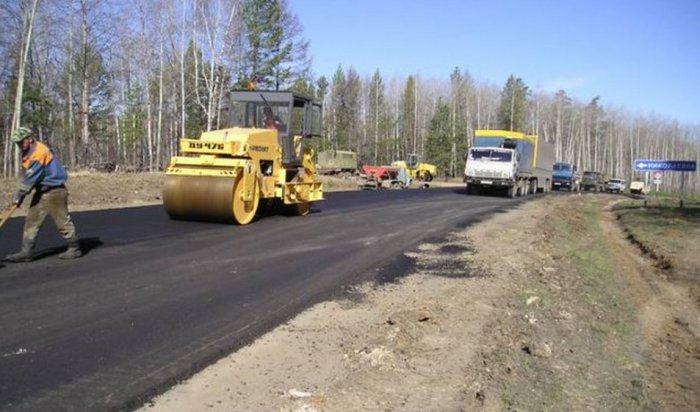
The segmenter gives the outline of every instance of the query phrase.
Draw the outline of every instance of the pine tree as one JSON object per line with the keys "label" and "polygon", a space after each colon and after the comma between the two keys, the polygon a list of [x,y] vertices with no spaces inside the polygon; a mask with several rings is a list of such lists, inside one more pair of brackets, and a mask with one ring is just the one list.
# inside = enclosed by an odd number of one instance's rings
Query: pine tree
{"label": "pine tree", "polygon": [[316,97],[321,104],[325,98],[326,94],[328,91],[329,84],[328,81],[325,76],[322,76],[317,80],[316,85]]}
{"label": "pine tree", "polygon": [[508,79],[501,93],[501,100],[497,116],[498,128],[506,130],[525,132],[526,128],[527,102],[529,90],[522,79],[514,77],[512,74]]}
{"label": "pine tree", "polygon": [[451,154],[453,141],[451,137],[450,116],[451,107],[439,100],[436,111],[431,120],[427,138],[426,153],[426,162],[435,164],[439,173],[447,174],[450,169],[452,158]]}
{"label": "pine tree", "polygon": [[[187,50],[185,63],[184,67],[185,71],[185,94],[186,98],[185,111],[186,116],[185,123],[185,136],[192,138],[197,137],[206,129],[207,121],[205,109],[207,96],[206,88],[202,73],[206,70],[208,70],[209,64],[203,60],[202,51],[191,41]],[[200,67],[196,68],[198,62]]]}
{"label": "pine tree", "polygon": [[333,148],[347,149],[349,141],[349,124],[346,97],[346,76],[341,66],[338,66],[332,80],[330,103],[330,107],[328,111],[330,136],[331,141],[330,143]]}
{"label": "pine tree", "polygon": [[362,147],[360,123],[360,116],[361,92],[362,86],[360,76],[354,68],[350,67],[347,72],[345,96],[345,101],[346,119],[348,131],[348,148],[357,152],[359,158],[365,159],[366,155],[366,148]]}
{"label": "pine tree", "polygon": [[[86,164],[91,161],[100,160],[95,156],[104,157],[100,147],[92,144],[96,141],[100,143],[107,142],[110,136],[108,129],[112,123],[111,114],[112,107],[111,96],[112,91],[110,77],[102,55],[90,42],[84,44],[82,52],[75,56],[73,64],[74,70],[81,75],[76,79],[77,83],[75,88],[81,97],[78,107],[78,116],[82,129],[80,144],[83,146],[75,152],[83,154],[78,157],[78,163]],[[89,139],[95,139],[92,143]]]}
{"label": "pine tree", "polygon": [[251,80],[255,81],[258,88],[279,90],[291,87],[294,79],[303,78],[309,73],[310,61],[307,56],[308,42],[301,37],[301,27],[296,16],[289,9],[285,0],[245,0],[242,7],[242,13],[244,17],[247,43],[243,72],[240,77],[242,83]]}
{"label": "pine tree", "polygon": [[384,86],[382,78],[378,68],[373,75],[370,85],[368,107],[368,124],[369,134],[372,141],[372,146],[371,155],[374,164],[378,164],[380,148],[380,142],[384,137],[384,131],[382,127],[386,123],[382,120],[385,116],[386,109],[385,105]]}
{"label": "pine tree", "polygon": [[413,75],[408,77],[404,91],[402,101],[402,131],[400,152],[397,154],[404,159],[408,153],[414,153],[417,149],[416,123],[417,119],[416,106],[416,81]]}

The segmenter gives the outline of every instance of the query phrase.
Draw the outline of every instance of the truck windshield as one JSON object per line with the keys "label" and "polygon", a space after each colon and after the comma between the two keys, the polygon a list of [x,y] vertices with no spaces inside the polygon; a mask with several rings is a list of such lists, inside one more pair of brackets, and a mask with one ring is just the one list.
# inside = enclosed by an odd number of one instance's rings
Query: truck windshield
{"label": "truck windshield", "polygon": [[584,172],[583,176],[589,178],[595,178],[597,177],[597,173],[595,172]]}
{"label": "truck windshield", "polygon": [[572,168],[570,164],[562,163],[555,163],[553,167],[554,170],[557,171],[568,171],[572,170]]}
{"label": "truck windshield", "polygon": [[511,161],[512,156],[512,152],[506,151],[499,151],[487,149],[472,149],[470,152],[470,159],[474,160],[478,159],[507,162]]}

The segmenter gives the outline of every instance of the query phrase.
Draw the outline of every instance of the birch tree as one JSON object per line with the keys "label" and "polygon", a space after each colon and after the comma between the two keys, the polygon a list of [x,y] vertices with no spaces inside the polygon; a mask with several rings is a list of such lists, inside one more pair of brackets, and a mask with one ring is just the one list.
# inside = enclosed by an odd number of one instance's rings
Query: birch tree
{"label": "birch tree", "polygon": [[[39,0],[21,1],[22,29],[19,58],[17,64],[17,81],[11,125],[7,140],[9,144],[9,135],[12,136],[17,128],[21,126],[22,104],[24,93],[24,85],[26,68],[32,39],[33,27]],[[14,165],[13,170],[18,170],[18,153],[15,147]],[[8,154],[10,145],[6,143],[6,155]],[[5,160],[5,164],[9,163]]]}
{"label": "birch tree", "polygon": [[[204,83],[204,96],[200,93],[198,87],[195,96],[198,103],[206,115],[206,131],[212,130],[217,115],[222,93],[229,78],[223,65],[224,57],[233,54],[233,47],[236,43],[235,38],[240,29],[239,21],[236,17],[240,11],[238,0],[217,0],[205,1],[195,0],[195,31],[198,41],[194,42],[196,47],[201,47],[202,55],[194,51],[192,56],[195,60],[195,83],[200,79],[199,73],[201,69],[201,78]],[[207,57],[207,64],[200,60],[205,56]]]}

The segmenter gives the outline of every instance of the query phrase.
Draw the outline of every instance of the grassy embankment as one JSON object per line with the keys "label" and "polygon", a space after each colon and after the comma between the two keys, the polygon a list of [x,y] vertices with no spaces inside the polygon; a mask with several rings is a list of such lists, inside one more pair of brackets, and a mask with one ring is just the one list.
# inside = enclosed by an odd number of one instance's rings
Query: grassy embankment
{"label": "grassy embankment", "polygon": [[[644,252],[654,259],[658,267],[665,269],[673,268],[676,275],[693,277],[694,272],[697,272],[700,261],[697,257],[700,250],[696,242],[690,240],[700,238],[700,202],[685,203],[684,207],[680,208],[677,200],[662,197],[645,207],[641,201],[629,201],[618,204],[614,210],[620,222],[628,233],[628,238]],[[694,281],[700,281],[697,277]]]}
{"label": "grassy embankment", "polygon": [[641,338],[634,305],[625,293],[625,279],[617,270],[617,257],[610,253],[611,246],[601,226],[603,202],[599,199],[579,199],[566,201],[553,201],[551,211],[543,223],[544,238],[532,246],[548,250],[551,261],[543,261],[544,268],[535,268],[536,276],[519,277],[518,286],[508,305],[520,316],[512,316],[506,329],[520,338],[520,342],[507,348],[497,349],[493,355],[506,368],[499,378],[501,407],[506,410],[643,410],[656,408],[655,402],[649,394],[639,360],[642,356]]}

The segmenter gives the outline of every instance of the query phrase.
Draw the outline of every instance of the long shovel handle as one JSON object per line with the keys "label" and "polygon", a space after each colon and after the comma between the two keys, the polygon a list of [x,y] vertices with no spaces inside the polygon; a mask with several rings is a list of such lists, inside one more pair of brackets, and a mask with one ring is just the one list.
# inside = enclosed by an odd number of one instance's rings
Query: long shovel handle
{"label": "long shovel handle", "polygon": [[6,212],[1,221],[0,222],[0,228],[2,228],[2,227],[11,216],[18,207],[18,205],[14,204],[13,204],[6,208]]}

